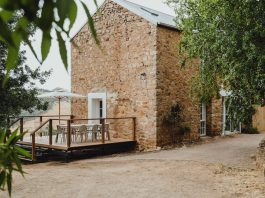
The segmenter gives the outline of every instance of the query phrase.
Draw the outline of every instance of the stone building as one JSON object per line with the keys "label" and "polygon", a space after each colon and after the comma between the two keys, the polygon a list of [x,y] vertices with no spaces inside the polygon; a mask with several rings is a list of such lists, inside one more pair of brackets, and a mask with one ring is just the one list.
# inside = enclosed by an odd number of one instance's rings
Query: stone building
{"label": "stone building", "polygon": [[[88,95],[88,101],[72,100],[72,114],[79,118],[118,117],[136,117],[136,137],[139,144],[139,149],[152,149],[170,144],[174,141],[176,130],[169,124],[165,124],[173,106],[180,103],[182,119],[179,125],[185,127],[189,134],[186,138],[196,140],[205,135],[216,135],[222,131],[222,99],[213,101],[208,107],[198,104],[192,100],[190,94],[192,77],[196,74],[196,67],[189,67],[181,68],[179,63],[180,59],[177,48],[181,33],[175,26],[174,17],[124,0],[106,0],[102,5],[99,10],[93,17],[96,28],[101,44],[97,46],[91,35],[89,28],[85,25],[73,39],[78,48],[72,45],[72,92]],[[119,133],[123,133],[126,127],[122,129]]]}

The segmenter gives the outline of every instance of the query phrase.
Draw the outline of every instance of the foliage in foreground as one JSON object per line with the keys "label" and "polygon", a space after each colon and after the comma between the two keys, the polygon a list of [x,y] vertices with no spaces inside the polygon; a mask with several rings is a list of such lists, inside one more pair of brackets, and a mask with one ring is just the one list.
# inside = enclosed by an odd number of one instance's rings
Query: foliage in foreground
{"label": "foliage in foreground", "polygon": [[265,15],[265,5],[264,1],[250,0],[231,1],[217,0],[201,0],[197,1],[191,0],[166,0],[170,5],[174,7],[177,15],[176,21],[179,28],[183,30],[181,43],[179,49],[183,57],[182,65],[190,64],[194,66],[192,60],[200,58],[199,74],[194,79],[193,94],[196,98],[208,103],[212,97],[219,95],[219,91],[223,89],[232,93],[228,100],[229,112],[233,112],[230,117],[234,117],[248,125],[251,124],[251,119],[254,112],[253,104],[264,105],[265,91]]}
{"label": "foliage in foreground", "polygon": [[6,186],[10,197],[11,196],[12,186],[12,175],[13,171],[16,171],[20,173],[24,176],[24,172],[22,169],[21,162],[19,158],[19,155],[29,158],[32,156],[28,153],[28,152],[21,148],[17,146],[16,147],[17,140],[18,141],[23,137],[25,133],[21,134],[18,134],[18,130],[15,131],[10,134],[10,137],[6,138],[6,131],[0,131],[0,190],[6,190]]}
{"label": "foliage in foreground", "polygon": [[[21,43],[24,43],[28,45],[38,61],[41,63],[47,58],[50,50],[53,37],[57,39],[61,58],[66,68],[68,68],[67,55],[66,43],[70,38],[70,32],[73,26],[77,16],[78,6],[75,0],[57,0],[51,1],[45,0],[0,0],[0,41],[6,45],[8,50],[7,61],[7,75],[14,67],[15,69]],[[30,37],[33,29],[38,29],[42,31],[41,53],[41,57],[38,56],[36,51],[33,47]],[[87,14],[88,21],[88,25],[91,30],[92,35],[97,43],[99,43],[93,21],[92,17],[86,4],[79,0],[78,1]],[[8,24],[15,16],[17,18],[17,22],[10,27]],[[93,0],[94,3],[98,8],[96,0]]]}

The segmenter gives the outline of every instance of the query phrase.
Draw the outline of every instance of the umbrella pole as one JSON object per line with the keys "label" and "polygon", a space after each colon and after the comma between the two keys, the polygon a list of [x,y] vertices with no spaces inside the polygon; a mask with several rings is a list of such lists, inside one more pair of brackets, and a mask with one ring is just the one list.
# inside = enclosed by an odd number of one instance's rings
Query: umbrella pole
{"label": "umbrella pole", "polygon": [[61,103],[61,97],[59,97],[59,124],[60,126],[60,122],[61,112],[61,106],[60,101]]}

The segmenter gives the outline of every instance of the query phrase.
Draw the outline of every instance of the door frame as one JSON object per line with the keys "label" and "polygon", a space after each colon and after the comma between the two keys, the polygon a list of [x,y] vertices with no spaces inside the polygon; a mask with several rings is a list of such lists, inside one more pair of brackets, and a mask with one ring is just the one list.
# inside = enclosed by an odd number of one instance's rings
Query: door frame
{"label": "door frame", "polygon": [[[107,116],[107,93],[89,93],[88,96],[88,119],[92,119],[94,118],[93,115],[93,109],[96,107],[93,107],[93,100],[102,100],[103,110],[102,114],[102,118],[106,118]],[[98,116],[97,118],[99,118]]]}

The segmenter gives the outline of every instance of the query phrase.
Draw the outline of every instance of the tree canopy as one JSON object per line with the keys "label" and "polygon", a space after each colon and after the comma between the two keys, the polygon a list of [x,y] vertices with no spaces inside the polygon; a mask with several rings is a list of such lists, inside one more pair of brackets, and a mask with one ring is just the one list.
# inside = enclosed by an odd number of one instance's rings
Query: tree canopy
{"label": "tree canopy", "polygon": [[[5,86],[0,86],[0,129],[6,127],[6,121],[9,116],[15,116],[20,114],[22,110],[31,112],[36,109],[39,110],[45,110],[48,105],[37,98],[38,91],[35,85],[38,81],[42,84],[45,83],[46,78],[50,75],[50,71],[41,72],[40,67],[36,69],[33,69],[28,66],[24,64],[26,58],[24,54],[26,52],[21,52],[18,56],[18,60],[16,66],[12,71],[8,80]],[[2,84],[5,79],[5,76],[7,72],[6,65],[6,59],[8,51],[6,46],[0,42],[0,84]]]}
{"label": "tree canopy", "polygon": [[235,112],[237,118],[243,121],[249,120],[254,112],[252,108],[253,104],[264,104],[265,92],[265,2],[254,0],[228,1],[218,0],[168,0],[167,3],[174,7],[177,15],[176,20],[177,25],[182,31],[182,38],[179,47],[180,51],[183,56],[182,62],[184,65],[190,62],[189,60],[200,59],[199,73],[196,79],[196,84],[193,85],[193,93],[197,93],[198,98],[204,101],[209,101],[212,97],[217,95],[221,89],[223,89],[232,93],[228,100],[230,112]]}

